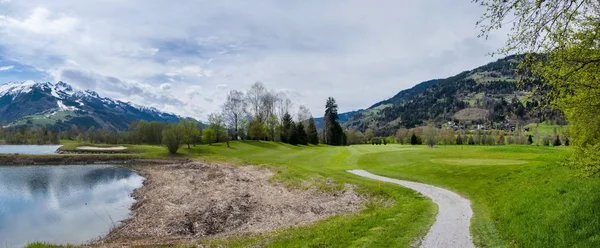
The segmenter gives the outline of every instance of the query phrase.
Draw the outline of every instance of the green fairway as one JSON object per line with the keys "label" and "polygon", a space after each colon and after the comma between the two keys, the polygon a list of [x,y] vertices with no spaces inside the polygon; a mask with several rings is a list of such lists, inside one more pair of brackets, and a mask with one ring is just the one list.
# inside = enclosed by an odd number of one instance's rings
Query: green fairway
{"label": "green fairway", "polygon": [[[339,181],[367,185],[368,192],[373,192],[373,184],[367,180],[350,175],[344,170],[361,168],[379,175],[422,182],[450,189],[470,199],[475,213],[471,229],[476,245],[488,247],[600,247],[600,215],[600,198],[597,193],[600,189],[600,181],[596,178],[578,178],[576,172],[559,165],[559,161],[568,154],[568,149],[563,147],[509,146],[477,147],[469,146],[449,146],[432,149],[421,146],[402,146],[398,145],[378,146],[367,145],[344,147],[300,147],[268,142],[249,141],[245,142],[232,142],[232,147],[228,148],[221,144],[210,146],[200,146],[191,150],[182,149],[183,156],[198,156],[207,160],[222,160],[240,163],[269,164],[281,171],[275,179],[292,183],[316,176],[333,178]],[[335,230],[339,230],[339,239],[350,235],[357,240],[376,240],[383,243],[365,243],[372,245],[379,244],[406,246],[412,237],[400,242],[375,237],[406,235],[406,230],[419,230],[415,225],[432,225],[431,208],[421,206],[426,202],[401,200],[402,194],[409,199],[415,199],[413,194],[409,194],[405,191],[396,191],[397,186],[385,185],[383,190],[396,198],[399,204],[409,208],[396,207],[388,210],[372,210],[375,216],[400,214],[409,209],[421,222],[407,222],[390,228],[389,216],[375,220],[369,225],[354,218],[335,218]],[[321,233],[324,229],[333,228],[328,221],[308,229],[304,228],[294,229],[269,240],[273,246],[284,246],[305,244],[311,240],[321,240],[315,237],[329,238],[333,235]],[[382,236],[374,236],[369,230],[375,227]],[[336,238],[327,240],[333,243],[344,242]],[[415,211],[413,205],[419,205],[421,210]],[[423,235],[422,230],[412,233]],[[354,228],[350,234],[346,228]]]}

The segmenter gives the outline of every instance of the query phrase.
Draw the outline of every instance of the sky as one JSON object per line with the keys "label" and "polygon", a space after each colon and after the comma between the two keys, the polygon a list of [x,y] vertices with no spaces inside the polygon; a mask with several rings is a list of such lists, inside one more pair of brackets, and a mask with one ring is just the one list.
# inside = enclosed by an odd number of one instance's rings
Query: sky
{"label": "sky", "polygon": [[315,117],[323,115],[326,98],[330,95],[337,100],[340,112],[362,109],[426,80],[448,77],[498,59],[489,55],[504,43],[505,35],[493,35],[486,39],[477,38],[478,30],[475,24],[484,10],[469,0],[429,0],[425,1],[383,0],[364,1],[320,0],[224,0],[220,1],[182,0],[175,1],[119,0],[90,1],[70,0],[0,0],[0,83],[30,80],[55,82],[63,81],[81,89],[95,90],[101,95],[203,120],[210,113],[219,111],[228,92],[233,89],[245,91],[258,80],[274,91],[286,93],[296,107],[306,105]]}

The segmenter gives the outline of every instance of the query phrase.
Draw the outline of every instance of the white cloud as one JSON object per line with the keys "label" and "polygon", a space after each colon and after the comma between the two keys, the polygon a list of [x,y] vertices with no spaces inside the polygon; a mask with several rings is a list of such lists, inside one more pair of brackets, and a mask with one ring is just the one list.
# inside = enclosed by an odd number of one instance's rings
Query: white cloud
{"label": "white cloud", "polygon": [[10,70],[14,68],[14,66],[10,65],[8,66],[2,66],[0,67],[0,71],[6,71]]}
{"label": "white cloud", "polygon": [[171,89],[172,88],[172,84],[168,83],[164,83],[160,85],[160,90],[162,91],[166,91]]}
{"label": "white cloud", "polygon": [[69,33],[76,27],[78,20],[75,18],[64,16],[55,16],[47,9],[37,6],[27,18],[20,20],[6,16],[0,15],[0,20],[5,21],[7,26],[39,34],[44,34],[53,35]]}
{"label": "white cloud", "polygon": [[321,113],[326,96],[335,96],[342,112],[367,107],[376,102],[392,96],[400,90],[429,79],[450,76],[493,60],[485,55],[504,41],[493,36],[489,41],[477,39],[475,25],[482,10],[478,5],[465,1],[458,2],[443,0],[419,1],[249,1],[242,0],[222,1],[193,1],[175,5],[170,1],[146,1],[140,0],[95,2],[70,0],[3,1],[1,7],[12,11],[0,12],[1,57],[45,71],[56,80],[64,79],[83,88],[95,89],[101,94],[195,117],[203,118],[220,107],[228,89],[246,90],[255,81],[262,81],[271,89],[287,92],[297,105],[307,105],[314,114]]}

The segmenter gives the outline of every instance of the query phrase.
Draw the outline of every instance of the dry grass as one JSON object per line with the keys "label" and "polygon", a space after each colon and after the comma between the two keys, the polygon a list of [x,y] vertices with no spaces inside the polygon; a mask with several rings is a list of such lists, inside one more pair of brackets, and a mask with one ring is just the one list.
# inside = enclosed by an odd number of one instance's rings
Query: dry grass
{"label": "dry grass", "polygon": [[349,184],[344,189],[331,192],[322,192],[314,189],[304,190],[287,188],[280,184],[267,182],[274,172],[252,166],[235,166],[220,164],[209,164],[194,162],[192,163],[158,166],[141,166],[137,169],[146,179],[144,186],[133,193],[138,202],[132,208],[132,217],[118,228],[112,231],[102,240],[98,242],[99,245],[122,246],[162,244],[180,245],[191,244],[204,239],[236,234],[252,234],[268,232],[281,228],[297,225],[307,224],[336,214],[363,209],[365,200],[355,193]]}

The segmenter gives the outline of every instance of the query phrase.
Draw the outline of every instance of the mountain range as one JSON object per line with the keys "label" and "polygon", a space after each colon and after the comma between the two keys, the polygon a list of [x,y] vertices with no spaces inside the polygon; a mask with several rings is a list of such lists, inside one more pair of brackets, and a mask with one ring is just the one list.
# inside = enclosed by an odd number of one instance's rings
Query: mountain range
{"label": "mountain range", "polygon": [[73,124],[81,128],[95,127],[122,130],[126,129],[131,122],[139,120],[152,121],[177,122],[181,117],[174,114],[162,112],[154,108],[145,107],[134,104],[99,96],[96,92],[88,90],[77,90],[67,83],[59,82],[55,84],[47,82],[43,83],[32,81],[12,82],[0,85],[0,126],[6,127],[28,125],[51,126],[56,129],[69,129]]}
{"label": "mountain range", "polygon": [[[411,88],[403,90],[386,100],[373,104],[370,108],[339,114],[340,121],[344,126],[361,131],[372,129],[376,135],[383,136],[394,134],[397,129],[402,127],[411,128],[432,122],[438,125],[450,122],[465,126],[477,124],[490,125],[494,123],[506,123],[512,125],[546,121],[551,121],[561,124],[565,124],[563,114],[559,111],[545,107],[543,98],[536,89],[542,89],[543,81],[533,81],[519,85],[517,69],[524,56],[520,55],[512,55],[468,71],[462,72],[449,78],[429,80],[418,84]],[[317,123],[322,122],[322,118],[316,118]]]}
{"label": "mountain range", "polygon": [[[471,70],[462,72],[449,78],[428,80],[408,89],[402,90],[392,97],[374,104],[368,108],[339,114],[339,120],[347,128],[362,131],[372,129],[377,136],[391,135],[400,127],[410,128],[432,122],[438,125],[450,122],[465,126],[479,124],[488,125],[496,123],[524,124],[551,120],[561,125],[565,122],[561,112],[544,107],[544,98],[534,92],[544,82],[535,81],[518,85],[517,65],[522,61],[523,56],[512,55]],[[177,122],[181,117],[150,108],[99,96],[96,92],[88,90],[76,90],[65,82],[54,83],[24,82],[11,82],[0,85],[0,126],[13,126],[30,125],[51,126],[58,129],[68,129],[73,124],[84,128],[93,127],[125,130],[132,121],[142,120],[149,121]],[[314,118],[318,128],[322,127],[323,118]]]}

